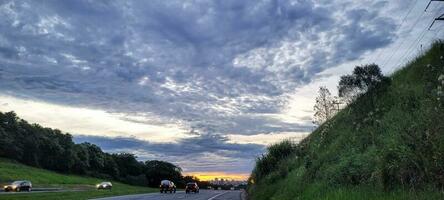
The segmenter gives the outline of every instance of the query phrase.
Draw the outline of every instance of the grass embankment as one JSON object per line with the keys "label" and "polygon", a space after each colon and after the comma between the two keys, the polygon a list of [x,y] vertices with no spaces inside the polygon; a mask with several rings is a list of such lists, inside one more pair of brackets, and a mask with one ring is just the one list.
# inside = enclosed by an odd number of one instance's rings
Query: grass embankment
{"label": "grass embankment", "polygon": [[334,186],[328,183],[324,183],[313,181],[305,183],[301,176],[297,174],[290,173],[286,178],[272,183],[274,184],[264,183],[254,186],[257,188],[252,192],[251,188],[249,194],[251,200],[440,200],[444,199],[444,194],[434,188],[417,190],[412,190],[405,188],[396,189],[389,191],[370,185],[347,186],[341,185]]}
{"label": "grass embankment", "polygon": [[286,141],[269,147],[268,153],[259,159],[252,174],[249,192],[252,200],[333,199],[389,199],[393,200],[418,199],[444,199],[443,191],[444,185],[444,47],[443,42],[436,42],[429,51],[392,75],[389,82],[363,95],[321,126],[297,145]]}
{"label": "grass embankment", "polygon": [[94,198],[99,197],[114,196],[121,195],[142,193],[157,192],[157,189],[144,187],[132,186],[112,181],[113,185],[113,190],[101,190],[99,191],[95,189],[95,184],[99,183],[107,180],[103,180],[95,178],[61,174],[54,172],[42,169],[31,167],[4,159],[0,159],[0,186],[1,186],[15,180],[28,180],[32,182],[34,188],[45,188],[49,187],[54,188],[60,188],[72,190],[78,190],[80,191],[62,192],[34,193],[29,193],[23,192],[15,194],[0,194],[0,199],[9,199],[13,200],[18,199],[40,199],[49,200],[53,199],[74,200]]}

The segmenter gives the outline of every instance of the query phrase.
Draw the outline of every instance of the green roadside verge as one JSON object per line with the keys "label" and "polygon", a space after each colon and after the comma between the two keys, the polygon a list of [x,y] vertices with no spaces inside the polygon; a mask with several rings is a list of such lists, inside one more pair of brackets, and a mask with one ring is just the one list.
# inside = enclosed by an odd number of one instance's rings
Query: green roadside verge
{"label": "green roadside verge", "polygon": [[34,188],[61,188],[64,192],[42,192],[28,193],[24,192],[11,194],[6,194],[0,193],[0,199],[23,200],[21,199],[46,200],[56,200],[60,199],[67,200],[76,200],[123,195],[157,192],[156,188],[133,186],[112,181],[113,185],[113,190],[96,190],[95,184],[109,180],[104,180],[95,178],[72,175],[61,174],[54,172],[37,168],[31,167],[8,160],[4,159],[0,159],[0,186],[1,186],[15,180],[28,180],[32,182]]}

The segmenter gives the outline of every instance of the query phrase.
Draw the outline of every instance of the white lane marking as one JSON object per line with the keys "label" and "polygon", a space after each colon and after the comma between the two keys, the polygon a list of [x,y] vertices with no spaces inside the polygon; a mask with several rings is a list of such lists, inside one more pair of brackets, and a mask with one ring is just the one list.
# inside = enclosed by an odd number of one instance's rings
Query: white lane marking
{"label": "white lane marking", "polygon": [[[158,197],[160,194],[156,192],[151,192],[153,193],[144,193],[138,194],[124,195],[114,196],[91,199],[88,200],[92,200],[115,200],[113,199],[119,200],[123,198],[128,199],[142,198],[149,197]],[[183,191],[176,191],[178,192],[174,194],[180,194],[185,192]],[[163,196],[171,196],[168,194],[164,195],[160,195]]]}
{"label": "white lane marking", "polygon": [[223,192],[225,193],[221,193],[214,196],[208,199],[208,200],[212,200],[215,199],[215,198],[227,193],[229,192]]}

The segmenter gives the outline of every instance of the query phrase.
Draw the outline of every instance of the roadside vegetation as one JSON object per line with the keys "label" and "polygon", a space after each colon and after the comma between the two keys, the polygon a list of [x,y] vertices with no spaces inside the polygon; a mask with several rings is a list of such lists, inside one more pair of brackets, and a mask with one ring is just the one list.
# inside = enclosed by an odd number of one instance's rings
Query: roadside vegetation
{"label": "roadside vegetation", "polygon": [[14,180],[30,180],[32,183],[34,188],[59,188],[63,190],[71,190],[68,192],[56,192],[34,193],[21,192],[21,193],[0,194],[0,199],[48,199],[48,200],[55,199],[65,199],[69,200],[86,199],[90,198],[111,196],[140,193],[158,192],[158,188],[152,188],[136,186],[132,186],[117,182],[113,182],[113,188],[110,190],[102,190],[98,191],[94,185],[107,180],[103,179],[72,175],[61,174],[47,170],[31,167],[6,159],[0,159],[0,186],[7,184]]}
{"label": "roadside vegetation", "polygon": [[[341,77],[339,85],[340,98],[346,101],[347,105],[335,110],[333,100],[326,91],[320,90],[324,94],[315,103],[325,110],[315,108],[316,115],[314,122],[320,125],[313,133],[297,144],[290,141],[285,141],[270,146],[265,154],[257,159],[256,165],[249,180],[249,192],[251,200],[321,199],[444,199],[444,63],[444,42],[435,42],[429,51],[389,77],[380,76],[379,66],[373,64],[356,67],[352,74]],[[329,102],[320,102],[325,99]]]}
{"label": "roadside vegetation", "polygon": [[[161,180],[166,179],[173,181],[179,187],[184,187],[187,182],[199,182],[197,178],[190,176],[183,176],[181,168],[171,163],[157,160],[139,161],[135,155],[128,153],[111,153],[103,152],[100,147],[90,143],[75,144],[71,135],[56,129],[45,128],[37,124],[31,124],[20,118],[13,112],[4,113],[0,112],[0,158],[7,158],[28,165],[61,173],[81,175],[117,181],[132,185],[158,187]],[[201,182],[203,186],[207,182]],[[23,179],[20,176],[16,179]]]}

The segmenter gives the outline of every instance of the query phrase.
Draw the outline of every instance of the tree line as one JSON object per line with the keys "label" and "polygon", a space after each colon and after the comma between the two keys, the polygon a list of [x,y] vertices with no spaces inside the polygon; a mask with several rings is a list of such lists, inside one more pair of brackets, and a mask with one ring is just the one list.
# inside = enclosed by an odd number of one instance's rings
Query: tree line
{"label": "tree line", "polygon": [[99,146],[87,142],[78,144],[74,144],[72,135],[60,131],[60,130],[43,127],[37,124],[31,124],[24,120],[19,118],[14,112],[0,112],[0,157],[8,158],[32,166],[64,173],[93,176],[99,178],[117,180],[128,184],[155,187],[159,185],[160,181],[164,179],[172,180],[180,187],[184,186],[186,182],[199,181],[197,178],[190,176],[182,176],[182,170],[180,167],[168,162],[156,160],[142,161],[138,161],[136,156],[130,153],[111,153],[103,152]]}

